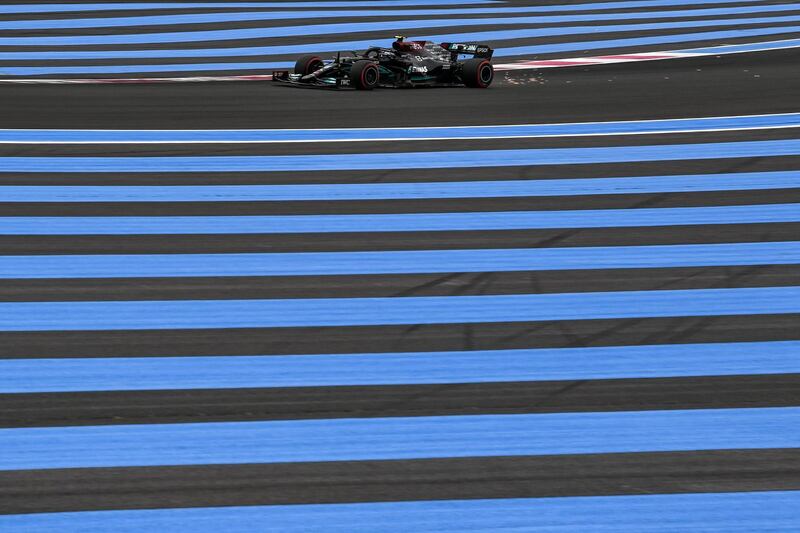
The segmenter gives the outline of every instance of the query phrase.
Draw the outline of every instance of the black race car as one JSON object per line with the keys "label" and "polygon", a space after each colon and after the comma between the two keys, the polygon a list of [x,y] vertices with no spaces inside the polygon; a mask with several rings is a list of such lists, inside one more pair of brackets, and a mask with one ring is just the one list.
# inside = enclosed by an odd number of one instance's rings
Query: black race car
{"label": "black race car", "polygon": [[[333,60],[327,62],[317,55],[306,55],[297,60],[293,74],[286,70],[272,72],[273,82],[307,87],[336,89],[349,88],[368,90],[378,87],[463,86],[486,89],[492,83],[494,71],[490,61],[493,51],[489,46],[481,44],[442,43],[438,45],[429,41],[406,41],[399,35],[390,48],[372,47],[362,53],[351,52],[348,56],[340,52]],[[462,55],[470,55],[474,57],[464,60],[458,59]]]}

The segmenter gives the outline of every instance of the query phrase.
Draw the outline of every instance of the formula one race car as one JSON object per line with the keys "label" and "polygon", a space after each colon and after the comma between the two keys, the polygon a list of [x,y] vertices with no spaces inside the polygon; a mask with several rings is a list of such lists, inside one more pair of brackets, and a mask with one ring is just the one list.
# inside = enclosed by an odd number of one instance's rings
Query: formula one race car
{"label": "formula one race car", "polygon": [[[272,72],[273,82],[316,88],[350,88],[369,90],[378,87],[457,86],[485,88],[492,83],[494,71],[490,61],[493,51],[488,45],[449,43],[435,44],[429,41],[406,41],[399,35],[390,48],[372,47],[362,53],[352,52],[345,56],[340,51],[333,60],[327,62],[317,55],[306,55],[297,60],[293,75],[288,70]],[[466,60],[458,59],[461,55],[474,56]]]}

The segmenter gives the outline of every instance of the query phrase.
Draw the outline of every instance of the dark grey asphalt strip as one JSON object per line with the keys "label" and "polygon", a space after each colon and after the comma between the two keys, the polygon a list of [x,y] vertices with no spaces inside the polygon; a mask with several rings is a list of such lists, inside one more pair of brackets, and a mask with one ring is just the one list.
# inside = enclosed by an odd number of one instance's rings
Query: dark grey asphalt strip
{"label": "dark grey asphalt strip", "polygon": [[185,467],[113,468],[0,472],[0,514],[12,514],[131,509],[396,501],[490,498],[523,498],[666,493],[739,492],[800,489],[800,451],[793,449],[682,452],[412,460],[281,464],[217,465]]}
{"label": "dark grey asphalt strip", "polygon": [[[245,143],[217,143],[91,144],[0,144],[0,156],[29,157],[63,157],[65,166],[69,164],[70,158],[92,156],[134,158],[140,156],[162,157],[183,156],[252,156],[341,154],[476,151],[516,149],[547,149],[609,147],[625,148],[635,146],[706,144],[712,152],[716,143],[780,140],[792,140],[797,138],[800,127],[733,130],[725,131],[690,131],[694,126],[690,124],[685,126],[689,131],[682,133],[600,135],[471,139],[436,139],[435,136],[444,136],[447,132],[434,132],[430,140],[410,140],[331,142]],[[677,158],[661,161],[662,165],[679,166],[683,162]],[[738,158],[732,157],[727,159],[716,158],[716,165],[723,166]],[[486,175],[504,167],[481,166]],[[284,91],[287,87],[271,87],[275,91]],[[218,133],[217,138],[224,138],[224,133]],[[416,171],[426,171],[423,166]],[[783,156],[791,161],[791,156]]]}
{"label": "dark grey asphalt strip", "polygon": [[714,342],[744,342],[800,339],[800,314],[706,317],[680,317],[649,319],[618,319],[477,324],[451,324],[427,326],[392,326],[321,328],[179,330],[6,332],[0,334],[0,357],[17,359],[38,358],[255,355],[271,355],[433,351],[654,344],[676,344]]}
{"label": "dark grey asphalt strip", "polygon": [[[324,6],[310,6],[296,5],[296,2],[285,2],[283,6],[275,3],[266,7],[258,7],[255,1],[251,7],[191,7],[191,3],[185,7],[174,7],[155,9],[135,8],[91,11],[62,11],[0,14],[0,20],[43,20],[120,18],[124,17],[182,15],[188,14],[286,12],[304,11],[312,13],[323,11]],[[376,14],[371,17],[358,17],[358,21],[375,20],[383,20],[399,17],[405,19],[443,18],[442,15],[399,15],[379,16],[382,11],[395,11],[426,9],[425,8],[460,11],[459,7],[467,10],[496,7],[536,7],[549,4],[551,2],[521,2],[505,1],[501,4],[445,5],[426,5],[425,0],[418,0],[415,5],[400,6],[385,5],[375,2],[369,6],[336,6],[331,11],[364,11],[368,8]],[[653,11],[653,7],[635,7],[596,10],[590,9],[582,10],[554,11],[540,14],[546,16],[591,13],[620,13]],[[458,18],[478,18],[493,17],[534,16],[535,13],[510,14],[502,13],[475,14],[459,13]],[[771,1],[743,0],[744,1],[719,4],[720,8],[726,7],[755,6],[784,3]],[[656,11],[701,9],[710,7],[699,0],[695,5],[657,6]],[[265,20],[259,21],[265,25],[297,24],[316,19],[312,18]],[[352,21],[353,17],[323,17],[324,22],[344,18]],[[557,0],[554,5],[567,5],[575,3],[570,0]],[[70,1],[68,5],[86,3],[98,3],[97,0],[92,0],[85,2]],[[192,24],[175,24],[171,28],[183,28]],[[729,15],[732,17],[737,16],[753,17],[755,14],[747,13],[743,15]],[[578,3],[591,3],[586,0],[582,0]],[[56,3],[52,1],[44,3]]]}
{"label": "dark grey asphalt strip", "polygon": [[[2,32],[2,37],[18,38],[48,36],[55,37],[110,35],[145,35],[149,34],[205,32],[223,30],[275,28],[287,28],[285,35],[291,38],[291,31],[298,26],[399,21],[420,21],[428,19],[442,20],[455,17],[441,14],[437,15],[419,16],[411,14],[364,17],[317,17],[246,21],[174,24],[152,24],[86,28],[64,28],[25,30],[7,30]],[[190,43],[197,44],[202,43],[201,48],[224,47],[232,41],[237,42],[244,41],[247,45],[264,45],[264,39],[272,39],[273,37],[228,40],[215,38],[208,40],[198,39],[196,35]],[[433,35],[464,32],[464,26],[419,27],[424,24],[417,25],[413,24],[398,24],[398,29],[406,28],[410,29],[417,28],[415,32]],[[318,42],[333,42],[341,40],[339,34],[326,32],[315,35]],[[488,22],[483,25],[469,26],[467,31],[489,31],[498,29],[498,25]],[[489,17],[505,17],[505,14],[474,15],[470,16],[459,14],[458,19],[481,19]],[[167,41],[158,43],[161,48],[175,48],[176,43]],[[391,42],[392,30],[384,31],[381,40]],[[792,15],[792,9],[773,13],[779,16]],[[4,45],[13,51],[25,44]],[[80,44],[70,45],[80,49],[85,49]],[[761,18],[761,14],[750,14],[751,18],[757,16]],[[105,45],[117,48],[117,44]],[[376,34],[380,32],[364,32]],[[772,16],[773,12],[765,15]]]}
{"label": "dark grey asphalt strip", "polygon": [[[319,33],[299,36],[292,35],[292,30],[300,26],[337,25],[389,22],[406,22],[397,25],[397,29],[413,30],[414,35],[437,35],[510,29],[531,26],[523,22],[509,25],[492,23],[491,19],[521,16],[536,16],[532,14],[445,14],[422,15],[406,14],[380,15],[376,9],[373,16],[361,17],[298,17],[286,19],[272,19],[171,24],[135,24],[123,26],[102,26],[86,28],[19,29],[2,30],[2,37],[17,38],[46,36],[50,37],[110,35],[139,35],[171,33],[211,32],[222,30],[287,28],[284,34],[273,36],[226,39],[212,38],[208,40],[199,39],[183,42],[160,41],[141,45],[155,45],[163,49],[188,48],[223,48],[241,46],[263,46],[268,38],[268,45],[282,45],[301,44],[311,38],[313,42],[342,42],[354,40],[367,40],[376,36],[376,44],[391,42],[393,30],[369,30],[361,32],[332,33],[328,30]],[[457,19],[487,19],[485,24],[464,26],[456,24],[445,26],[426,27],[416,21],[438,20]],[[796,13],[797,7],[784,10],[766,13],[749,13],[744,16],[748,18],[779,16],[790,16]],[[3,47],[12,50],[36,45],[10,44]],[[82,50],[96,45],[83,46],[77,44],[69,46]],[[576,22],[569,25],[591,26],[591,22]],[[680,28],[677,33],[695,32],[699,30]],[[711,19],[729,18],[729,15],[711,15]],[[622,20],[611,20],[611,24],[625,24]],[[683,21],[684,17],[679,16],[667,19]],[[645,23],[651,21],[637,19],[632,23]],[[134,49],[142,49],[139,43],[133,43]],[[553,24],[543,24],[535,27],[547,27]],[[198,58],[185,58],[194,63]],[[117,44],[104,46],[118,48]]]}
{"label": "dark grey asphalt strip", "polygon": [[[295,11],[318,11],[320,7],[305,7],[288,5],[284,7],[240,7],[232,8],[218,7],[208,8],[186,7],[181,8],[177,7],[163,9],[123,9],[88,11],[60,11],[25,13],[16,13],[0,14],[0,21],[7,20],[41,20],[84,19],[97,19],[142,16],[161,16],[181,14],[201,14],[241,12],[256,13],[260,12]],[[97,0],[83,2],[70,1],[68,5],[87,3],[98,3]],[[40,2],[25,2],[29,4],[37,4]],[[376,11],[382,7],[375,6]],[[400,9],[396,6],[389,9]],[[753,16],[749,13],[744,16]],[[52,1],[44,3],[57,3]],[[421,5],[424,0],[419,0]]]}
{"label": "dark grey asphalt strip", "polygon": [[636,290],[730,288],[800,286],[800,265],[752,265],[750,266],[593,270],[572,270],[529,272],[442,273],[436,274],[254,277],[163,278],[0,280],[0,301],[78,301],[224,299],[343,298],[354,297],[431,296],[594,292]]}
{"label": "dark grey asphalt strip", "polygon": [[301,388],[138,391],[69,393],[0,394],[0,427],[32,427],[88,425],[186,423],[256,420],[278,420],[540,413],[772,407],[800,405],[800,374],[779,375],[599,380],[428,385],[313,387]]}
{"label": "dark grey asphalt strip", "polygon": [[[652,208],[693,207],[737,205],[751,205],[754,201],[754,190],[714,191],[690,193],[658,193],[573,196],[429,199],[397,200],[275,201],[267,202],[252,201],[232,202],[128,202],[120,203],[110,202],[68,203],[58,202],[25,202],[3,203],[0,197],[0,217],[31,216],[118,216],[121,212],[128,216],[196,216],[289,215],[379,214],[471,212],[534,211]],[[800,203],[800,187],[790,189],[757,190],[759,204]]]}
{"label": "dark grey asphalt strip", "polygon": [[577,246],[612,246],[794,241],[800,234],[800,223],[702,225],[677,228],[670,226],[634,228],[612,228],[494,231],[317,234],[285,234],[279,235],[241,234],[232,239],[227,235],[180,235],[58,236],[0,236],[0,255],[79,254],[216,253],[354,251],[387,250],[519,248]]}

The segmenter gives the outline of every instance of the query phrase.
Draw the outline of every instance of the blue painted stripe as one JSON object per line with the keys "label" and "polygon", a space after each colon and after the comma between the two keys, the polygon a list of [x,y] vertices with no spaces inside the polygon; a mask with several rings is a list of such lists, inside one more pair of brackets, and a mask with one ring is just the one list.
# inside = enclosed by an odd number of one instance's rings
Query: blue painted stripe
{"label": "blue painted stripe", "polygon": [[295,61],[280,61],[278,62],[248,63],[206,63],[184,64],[134,65],[104,66],[79,66],[57,67],[12,67],[0,66],[0,76],[28,76],[62,74],[114,74],[137,73],[182,72],[239,70],[260,71],[268,71],[259,73],[264,74],[273,69],[288,69],[294,67]]}
{"label": "blue painted stripe", "polygon": [[800,407],[779,408],[647,411],[623,412],[453,416],[179,424],[17,428],[0,430],[0,470],[212,464],[273,463],[289,462],[412,459],[422,458],[644,452],[725,449],[791,448],[800,446]]}
{"label": "blue painted stripe", "polygon": [[0,201],[5,202],[222,202],[245,201],[316,201],[444,198],[572,196],[578,195],[747,190],[762,190],[800,187],[800,171],[780,171],[748,173],[569,179],[394,183],[281,185],[164,186],[0,186]]}
{"label": "blue painted stripe", "polygon": [[[0,14],[18,14],[53,13],[128,10],[191,9],[227,9],[258,8],[262,9],[275,8],[314,8],[385,7],[419,6],[427,3],[423,0],[351,0],[345,1],[328,0],[324,1],[255,2],[152,2],[144,3],[140,2],[43,4],[12,5],[0,6]],[[498,4],[498,0],[437,0],[436,5],[457,5]],[[722,3],[733,2],[742,0],[713,0],[705,3]],[[682,1],[673,3],[684,4],[688,2]],[[649,2],[635,2],[643,5]]]}
{"label": "blue painted stripe", "polygon": [[711,532],[742,533],[796,533],[800,503],[800,491],[775,491],[742,493],[654,494],[643,495],[554,498],[469,500],[362,503],[133,510],[33,514],[0,516],[0,528],[29,533],[138,533],[145,531],[168,531],[172,533],[217,533],[223,523],[226,533],[252,533],[254,523],[263,533],[307,533],[312,530],[330,533],[351,533],[361,531],[392,533],[534,532],[639,533]]}
{"label": "blue painted stripe", "polygon": [[800,287],[768,287],[758,288],[675,290],[473,296],[378,298],[337,298],[270,300],[191,300],[80,302],[0,302],[0,331],[193,329],[293,327],[465,323],[477,323],[628,318],[800,313]]}
{"label": "blue painted stripe", "polygon": [[28,393],[142,390],[350,386],[405,385],[528,381],[617,379],[796,373],[800,372],[800,341],[539,349],[289,356],[233,356],[0,360],[0,393]]}
{"label": "blue painted stripe", "polygon": [[112,173],[135,172],[259,172],[331,170],[375,170],[429,168],[464,168],[631,162],[782,156],[800,155],[800,139],[717,143],[541,149],[404,152],[274,156],[184,156],[134,157],[0,157],[0,168],[4,172],[53,172],[84,173],[103,172]]}
{"label": "blue painted stripe", "polygon": [[764,204],[757,205],[674,208],[605,209],[601,210],[484,212],[395,214],[251,216],[166,216],[136,217],[132,216],[72,217],[0,217],[0,235],[126,235],[243,234],[317,233],[433,231],[468,231],[534,229],[667,226],[720,224],[800,222],[800,204]]}
{"label": "blue painted stripe", "polygon": [[[401,0],[359,1],[328,1],[316,2],[312,1],[272,2],[209,2],[115,3],[83,4],[79,3],[63,4],[33,4],[0,6],[0,14],[15,14],[127,10],[186,9],[211,8],[215,9],[264,8],[355,7],[417,6],[426,4],[425,0]],[[537,6],[536,11],[550,12],[651,7],[697,5],[697,3],[689,0],[629,0],[623,1],[544,6]],[[499,4],[498,0],[437,0],[435,5],[456,5]],[[702,4],[715,4],[738,3],[743,0],[704,0]],[[758,2],[763,0],[753,0]]]}
{"label": "blue painted stripe", "polygon": [[0,256],[0,279],[170,277],[234,276],[285,276],[478,272],[536,271],[583,269],[642,268],[676,268],[680,267],[782,264],[800,264],[800,242],[765,242],[760,243],[603,247],[403,251],[294,253],[196,254],[115,255],[56,255]]}
{"label": "blue painted stripe", "polygon": [[[185,42],[247,39],[293,36],[306,36],[358,32],[395,31],[399,28],[431,28],[510,24],[563,24],[567,23],[668,18],[722,16],[744,14],[763,14],[790,11],[798,9],[797,5],[784,4],[720,8],[604,14],[592,14],[474,18],[415,19],[395,21],[378,21],[358,23],[351,22],[347,23],[321,24],[266,28],[245,28],[220,30],[102,35],[7,37],[0,38],[0,45],[17,46],[101,45]],[[519,13],[538,8],[488,8],[493,9],[514,9]],[[374,16],[374,11],[362,11],[362,16]],[[430,14],[442,14],[441,10]],[[460,14],[466,14],[466,10],[462,10]],[[407,10],[399,14],[408,14]]]}
{"label": "blue painted stripe", "polygon": [[[67,19],[27,20],[4,21],[2,30],[76,29],[85,28],[132,27],[156,25],[203,24],[214,23],[302,19],[377,17],[456,15],[499,14],[552,12],[556,6],[549,6],[550,10],[539,7],[500,7],[453,9],[414,9],[392,10],[335,10],[325,9],[317,11],[286,11],[207,13],[191,14],[161,15]],[[767,6],[754,6],[744,13],[761,13],[769,10],[760,9]],[[617,14],[612,20],[627,18],[627,13]],[[783,6],[783,10],[772,11],[790,11],[793,6]],[[284,7],[295,7],[290,4],[284,4]]]}
{"label": "blue painted stripe", "polygon": [[778,128],[800,127],[800,113],[655,120],[572,123],[406,128],[281,129],[211,130],[46,130],[0,129],[0,142],[7,143],[193,143],[302,142],[437,139],[465,139],[632,134],[679,132],[699,132],[711,130]]}

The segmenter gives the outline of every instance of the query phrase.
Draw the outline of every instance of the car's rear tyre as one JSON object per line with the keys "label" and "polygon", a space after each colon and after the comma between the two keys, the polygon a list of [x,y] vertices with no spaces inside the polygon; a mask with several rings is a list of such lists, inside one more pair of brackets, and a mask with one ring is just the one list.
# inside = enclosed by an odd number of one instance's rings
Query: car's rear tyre
{"label": "car's rear tyre", "polygon": [[462,69],[462,80],[467,87],[476,88],[486,88],[490,86],[493,80],[494,72],[492,65],[487,59],[474,58],[464,61]]}
{"label": "car's rear tyre", "polygon": [[358,60],[352,66],[349,75],[351,86],[361,90],[373,90],[378,84],[380,76],[378,65],[372,61],[364,60]]}
{"label": "car's rear tyre", "polygon": [[306,75],[314,72],[324,66],[323,60],[318,55],[304,55],[297,60],[294,70],[295,74]]}

